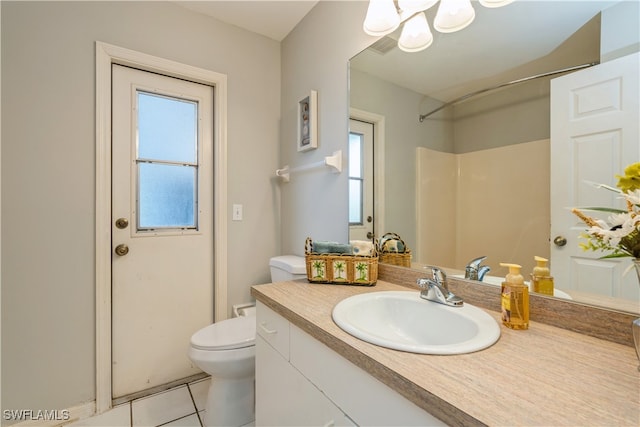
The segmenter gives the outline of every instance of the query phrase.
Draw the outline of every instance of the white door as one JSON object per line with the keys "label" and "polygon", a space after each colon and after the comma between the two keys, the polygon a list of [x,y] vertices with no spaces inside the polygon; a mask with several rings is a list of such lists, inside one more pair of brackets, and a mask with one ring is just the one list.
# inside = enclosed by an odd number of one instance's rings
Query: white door
{"label": "white door", "polygon": [[198,329],[213,322],[213,189],[212,167],[213,87],[113,65],[112,216],[112,391],[114,399],[199,373],[187,356],[190,337]]}
{"label": "white door", "polygon": [[374,204],[374,181],[373,177],[374,171],[373,163],[374,159],[374,131],[372,123],[350,119],[349,144],[349,240],[371,240],[375,233]]}
{"label": "white door", "polygon": [[638,100],[639,96],[640,54],[635,54],[608,62],[552,80],[551,85],[551,242],[551,265],[558,287],[563,289],[628,299],[638,300],[640,295],[634,271],[623,277],[623,273],[629,264],[629,259],[599,259],[603,254],[586,252],[579,248],[580,238],[586,227],[568,208],[574,207],[601,206],[626,208],[614,193],[588,185],[585,181],[607,184],[616,187],[615,174],[622,174],[626,166],[640,160],[640,132]]}

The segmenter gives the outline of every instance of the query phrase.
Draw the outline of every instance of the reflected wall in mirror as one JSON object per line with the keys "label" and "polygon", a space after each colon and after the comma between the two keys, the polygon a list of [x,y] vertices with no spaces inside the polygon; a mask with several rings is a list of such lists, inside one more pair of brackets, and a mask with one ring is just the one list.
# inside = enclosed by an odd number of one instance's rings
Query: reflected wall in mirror
{"label": "reflected wall in mirror", "polygon": [[[632,54],[637,62],[639,47],[638,1],[517,1],[505,7],[491,10],[476,6],[476,22],[457,34],[434,34],[434,45],[419,53],[405,53],[396,48],[397,33],[385,37],[350,60],[350,104],[353,118],[364,120],[362,115],[383,118],[384,148],[373,157],[384,160],[384,165],[376,164],[375,173],[385,178],[378,186],[384,197],[375,199],[375,235],[397,232],[412,250],[415,266],[427,264],[443,266],[463,275],[466,263],[484,254],[497,284],[507,272],[499,262],[521,263],[526,278],[533,269],[535,255],[551,259],[551,273],[556,276],[556,288],[583,302],[640,313],[640,287],[633,271],[622,278],[622,272],[631,260],[603,268],[595,257],[585,254],[568,258],[568,248],[578,248],[579,241],[574,235],[585,226],[570,214],[569,207],[597,203],[619,203],[610,195],[603,196],[588,189],[569,197],[552,182],[561,170],[570,171],[578,181],[587,178],[615,186],[614,175],[640,159],[640,135],[637,117],[630,130],[635,137],[626,155],[609,147],[596,149],[589,141],[574,151],[574,158],[560,161],[551,157],[556,138],[552,132],[552,114],[550,80],[592,69],[540,78],[490,91],[443,109],[419,122],[418,117],[466,94],[514,80],[584,64],[612,62]],[[567,246],[555,246],[552,239],[565,232],[554,229],[552,216],[570,217]],[[588,171],[574,171],[576,157],[585,153],[595,158]],[[639,92],[630,93],[637,109]],[[428,18],[431,23],[435,10],[428,10]],[[588,281],[589,276],[598,277],[597,283]],[[567,127],[555,121],[555,129]]]}

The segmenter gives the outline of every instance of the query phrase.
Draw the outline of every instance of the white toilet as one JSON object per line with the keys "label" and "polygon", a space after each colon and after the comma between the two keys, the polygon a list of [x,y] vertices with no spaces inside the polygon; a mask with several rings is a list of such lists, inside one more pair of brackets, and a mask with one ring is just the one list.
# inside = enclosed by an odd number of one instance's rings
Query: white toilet
{"label": "white toilet", "polygon": [[271,282],[278,282],[306,278],[306,265],[305,258],[303,257],[292,255],[284,255],[271,258],[270,261]]}
{"label": "white toilet", "polygon": [[[255,352],[256,320],[255,307],[248,307],[239,310],[239,316],[212,324],[197,331],[190,339],[189,357],[200,369],[211,375],[211,379],[203,421],[206,426],[243,426],[253,422],[255,418]],[[271,278],[273,282],[291,280],[306,277],[305,258],[288,255],[275,257],[270,260]]]}

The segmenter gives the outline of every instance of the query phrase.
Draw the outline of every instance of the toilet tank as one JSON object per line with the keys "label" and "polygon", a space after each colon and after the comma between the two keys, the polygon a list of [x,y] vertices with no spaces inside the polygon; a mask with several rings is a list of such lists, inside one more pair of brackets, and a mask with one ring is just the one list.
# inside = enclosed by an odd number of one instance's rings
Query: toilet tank
{"label": "toilet tank", "polygon": [[270,262],[271,278],[272,282],[278,282],[306,278],[306,267],[305,258],[303,257],[292,255],[284,255],[271,258]]}

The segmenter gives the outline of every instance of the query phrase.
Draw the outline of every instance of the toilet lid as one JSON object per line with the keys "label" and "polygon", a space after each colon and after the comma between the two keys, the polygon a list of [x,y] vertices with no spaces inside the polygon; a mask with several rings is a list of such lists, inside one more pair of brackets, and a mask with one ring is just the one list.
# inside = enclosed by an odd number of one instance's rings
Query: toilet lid
{"label": "toilet lid", "polygon": [[306,275],[306,262],[304,257],[292,255],[285,255],[281,256],[277,256],[270,259],[270,266],[274,267],[295,275]]}
{"label": "toilet lid", "polygon": [[236,349],[255,345],[256,327],[256,316],[242,316],[218,322],[201,329],[191,336],[191,345],[195,348],[205,350],[219,350]]}

